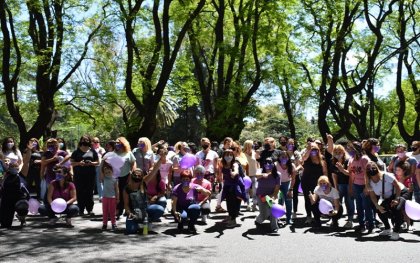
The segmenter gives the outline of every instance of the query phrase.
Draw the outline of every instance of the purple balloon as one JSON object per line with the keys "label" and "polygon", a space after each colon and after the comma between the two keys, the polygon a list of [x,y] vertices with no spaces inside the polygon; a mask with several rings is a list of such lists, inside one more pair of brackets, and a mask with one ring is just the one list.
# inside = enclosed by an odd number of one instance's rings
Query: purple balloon
{"label": "purple balloon", "polygon": [[333,206],[331,202],[325,199],[320,199],[319,205],[319,209],[321,213],[327,215],[333,210]]}
{"label": "purple balloon", "polygon": [[286,210],[284,206],[277,204],[273,204],[271,210],[272,215],[276,218],[279,218],[285,215],[286,214]]}
{"label": "purple balloon", "polygon": [[30,200],[29,198],[28,204],[29,202],[29,207],[28,209],[31,214],[37,214],[38,212],[39,206],[40,208],[40,204],[37,199],[32,198]]}
{"label": "purple balloon", "polygon": [[413,201],[409,200],[408,199],[405,203],[405,211],[408,217],[413,220],[420,220],[420,204],[417,203]]}
{"label": "purple balloon", "polygon": [[193,167],[196,163],[197,159],[195,155],[188,153],[181,158],[180,163],[180,167],[183,169],[187,169]]}
{"label": "purple balloon", "polygon": [[303,193],[302,186],[300,182],[298,189],[298,192],[301,193]]}
{"label": "purple balloon", "polygon": [[249,176],[245,176],[243,179],[245,187],[246,190],[250,188],[251,188],[252,184],[252,181],[250,177]]}
{"label": "purple balloon", "polygon": [[65,200],[61,198],[57,198],[52,201],[51,206],[52,210],[56,213],[61,213],[66,210],[67,204]]}

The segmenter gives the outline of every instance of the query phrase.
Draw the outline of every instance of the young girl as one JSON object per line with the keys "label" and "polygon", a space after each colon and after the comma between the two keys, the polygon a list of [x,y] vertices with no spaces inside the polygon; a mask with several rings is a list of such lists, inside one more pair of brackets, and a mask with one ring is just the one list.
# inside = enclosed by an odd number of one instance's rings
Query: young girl
{"label": "young girl", "polygon": [[116,205],[119,201],[119,193],[118,180],[113,177],[113,169],[111,165],[104,160],[102,167],[102,172],[104,176],[103,179],[103,194],[102,201],[103,219],[103,223],[102,230],[106,230],[109,217],[110,217],[113,231],[117,229],[116,222]]}

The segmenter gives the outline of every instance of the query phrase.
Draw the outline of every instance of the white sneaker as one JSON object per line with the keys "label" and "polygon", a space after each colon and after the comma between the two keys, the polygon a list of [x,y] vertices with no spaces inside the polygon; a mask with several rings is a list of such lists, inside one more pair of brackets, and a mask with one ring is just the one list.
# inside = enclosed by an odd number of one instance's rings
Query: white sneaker
{"label": "white sneaker", "polygon": [[379,236],[389,236],[394,233],[390,230],[392,229],[384,229],[380,234],[379,232]]}
{"label": "white sneaker", "polygon": [[207,223],[207,215],[202,215],[201,218],[203,223]]}
{"label": "white sneaker", "polygon": [[391,237],[390,235],[390,240],[391,240],[395,241],[399,239],[399,233],[397,232],[392,232]]}
{"label": "white sneaker", "polygon": [[347,221],[347,222],[343,227],[347,229],[351,229],[353,226],[353,225],[352,221]]}

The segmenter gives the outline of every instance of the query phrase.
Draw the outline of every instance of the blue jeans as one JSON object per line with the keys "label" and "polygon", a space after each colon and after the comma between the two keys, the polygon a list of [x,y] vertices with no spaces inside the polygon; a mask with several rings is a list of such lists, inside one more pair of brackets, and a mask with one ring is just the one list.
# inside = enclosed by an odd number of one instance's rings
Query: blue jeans
{"label": "blue jeans", "polygon": [[355,198],[358,217],[359,226],[362,227],[366,227],[371,228],[374,226],[373,219],[373,211],[371,205],[370,197],[365,195],[363,191],[365,187],[364,185],[359,185],[353,184],[353,194]]}
{"label": "blue jeans", "polygon": [[100,166],[97,166],[96,169],[96,185],[99,199],[101,199],[103,194],[102,195],[103,191],[103,185],[101,181],[100,180]]}
{"label": "blue jeans", "polygon": [[343,197],[344,197],[346,208],[348,219],[350,221],[352,221],[354,216],[355,208],[354,199],[353,197],[349,195],[349,185],[347,184],[338,184],[338,188],[340,196],[340,202],[342,202]]}
{"label": "blue jeans", "polygon": [[188,219],[189,217],[189,225],[194,225],[197,221],[197,220],[200,215],[201,209],[200,205],[196,204],[192,204],[185,210],[179,211],[177,211],[181,213],[181,219],[182,223],[185,223]]}
{"label": "blue jeans", "polygon": [[166,199],[166,198],[162,196],[154,203],[149,205],[146,210],[149,218],[149,221],[153,222],[158,220],[164,213],[167,204]]}
{"label": "blue jeans", "polygon": [[282,182],[280,186],[280,192],[282,193],[282,197],[280,198],[279,199],[278,203],[282,205],[286,204],[286,222],[289,223],[290,223],[291,216],[292,212],[292,198],[287,197],[287,194],[290,187],[290,181],[288,182]]}

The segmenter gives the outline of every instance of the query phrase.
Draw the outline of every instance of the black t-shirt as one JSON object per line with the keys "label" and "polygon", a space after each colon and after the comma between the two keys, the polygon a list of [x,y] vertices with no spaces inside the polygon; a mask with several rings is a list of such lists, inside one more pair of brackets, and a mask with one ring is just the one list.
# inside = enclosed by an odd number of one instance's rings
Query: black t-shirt
{"label": "black t-shirt", "polygon": [[[97,162],[98,160],[98,155],[95,150],[91,149],[90,149],[86,152],[84,152],[78,148],[72,153],[71,157],[71,161],[72,160],[75,162],[79,162],[84,161]],[[75,166],[73,169],[75,175],[95,175],[96,173],[96,166]]]}
{"label": "black t-shirt", "polygon": [[[348,184],[349,182],[349,176],[346,175],[339,171],[339,169],[331,162],[330,162],[328,167],[328,171],[337,175],[337,183],[340,184]],[[347,169],[348,167],[348,160],[345,160],[343,164],[344,169]],[[331,182],[333,182],[332,180]]]}

